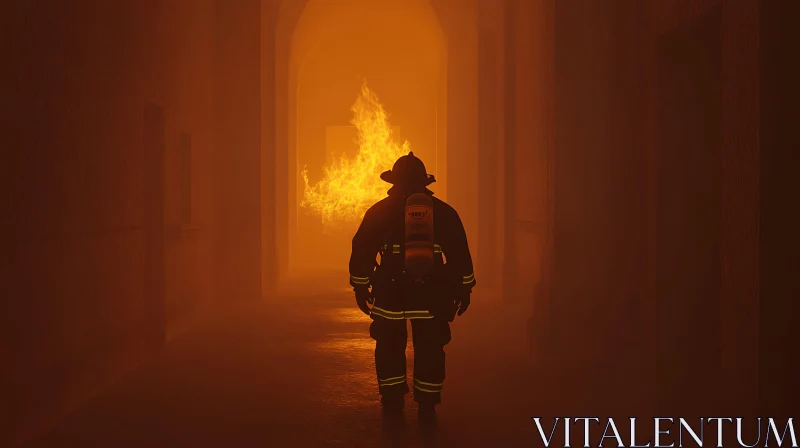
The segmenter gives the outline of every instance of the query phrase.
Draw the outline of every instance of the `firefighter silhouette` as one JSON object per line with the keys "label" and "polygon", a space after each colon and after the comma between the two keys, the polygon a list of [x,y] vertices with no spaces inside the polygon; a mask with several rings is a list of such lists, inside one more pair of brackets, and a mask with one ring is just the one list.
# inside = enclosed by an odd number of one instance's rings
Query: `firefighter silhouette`
{"label": "firefighter silhouette", "polygon": [[398,159],[391,170],[382,173],[381,179],[393,185],[388,191],[388,196],[375,204],[367,211],[353,241],[349,266],[350,282],[354,289],[357,303],[361,310],[372,318],[369,335],[376,341],[375,359],[379,391],[384,411],[401,411],[404,406],[404,395],[410,391],[406,374],[407,319],[411,321],[412,339],[414,350],[413,397],[418,404],[419,418],[429,421],[435,418],[435,406],[441,402],[441,393],[445,377],[445,346],[451,340],[450,323],[468,309],[472,289],[476,284],[466,234],[457,212],[427,188],[436,179],[428,174],[422,161],[411,153]]}

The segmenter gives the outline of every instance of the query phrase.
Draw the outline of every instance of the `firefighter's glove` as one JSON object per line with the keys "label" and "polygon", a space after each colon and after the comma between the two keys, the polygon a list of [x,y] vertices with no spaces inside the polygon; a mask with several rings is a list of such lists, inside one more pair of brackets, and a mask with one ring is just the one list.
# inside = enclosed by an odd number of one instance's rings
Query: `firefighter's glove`
{"label": "firefighter's glove", "polygon": [[457,316],[461,316],[467,310],[470,304],[470,292],[466,291],[459,294],[456,299],[455,302],[458,308]]}
{"label": "firefighter's glove", "polygon": [[368,286],[357,286],[354,290],[356,297],[356,301],[358,306],[365,314],[369,316],[371,312],[370,305],[374,302],[374,298],[372,297]]}

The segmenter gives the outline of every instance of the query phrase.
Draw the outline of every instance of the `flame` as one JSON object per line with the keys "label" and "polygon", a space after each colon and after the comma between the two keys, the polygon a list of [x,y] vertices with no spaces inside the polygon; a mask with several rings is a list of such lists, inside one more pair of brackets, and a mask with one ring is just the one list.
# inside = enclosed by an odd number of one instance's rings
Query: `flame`
{"label": "flame", "polygon": [[396,160],[410,151],[408,140],[399,145],[393,140],[391,128],[385,111],[376,95],[363,83],[360,94],[351,108],[354,116],[350,123],[357,129],[359,150],[353,161],[344,156],[330,166],[324,166],[324,178],[311,187],[305,168],[302,172],[305,187],[301,207],[309,209],[311,213],[320,217],[326,229],[341,223],[354,221],[362,218],[369,207],[386,196],[388,186],[380,177],[381,173],[391,168]]}

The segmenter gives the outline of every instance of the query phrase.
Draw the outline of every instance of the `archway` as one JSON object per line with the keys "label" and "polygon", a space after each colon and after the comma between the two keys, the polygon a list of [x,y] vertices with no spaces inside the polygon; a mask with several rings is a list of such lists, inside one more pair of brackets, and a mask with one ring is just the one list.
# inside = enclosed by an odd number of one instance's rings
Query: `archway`
{"label": "archway", "polygon": [[[293,34],[288,62],[287,132],[285,165],[287,170],[287,214],[277,218],[286,220],[288,273],[327,269],[345,270],[350,238],[354,230],[344,226],[341,232],[324,232],[320,219],[299,207],[305,186],[300,171],[306,167],[311,184],[324,177],[323,166],[332,163],[338,154],[347,153],[352,156],[357,149],[351,142],[355,134],[350,122],[352,115],[350,108],[360,91],[364,79],[390,115],[389,120],[394,129],[396,139],[408,140],[412,149],[428,164],[428,170],[441,178],[446,166],[444,142],[445,126],[445,76],[446,45],[436,14],[427,0],[377,2],[366,0],[332,2],[310,0],[302,11]],[[433,189],[441,196],[446,196],[445,183],[440,181]]]}

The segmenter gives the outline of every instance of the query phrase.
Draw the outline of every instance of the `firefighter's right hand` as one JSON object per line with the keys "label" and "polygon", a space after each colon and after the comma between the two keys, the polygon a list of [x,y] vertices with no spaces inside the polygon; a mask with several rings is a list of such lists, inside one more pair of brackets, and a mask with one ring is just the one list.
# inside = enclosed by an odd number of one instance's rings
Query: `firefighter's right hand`
{"label": "firefighter's right hand", "polygon": [[370,306],[374,301],[368,287],[358,287],[354,289],[356,297],[356,301],[358,306],[365,314],[369,316],[371,312]]}

